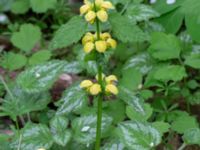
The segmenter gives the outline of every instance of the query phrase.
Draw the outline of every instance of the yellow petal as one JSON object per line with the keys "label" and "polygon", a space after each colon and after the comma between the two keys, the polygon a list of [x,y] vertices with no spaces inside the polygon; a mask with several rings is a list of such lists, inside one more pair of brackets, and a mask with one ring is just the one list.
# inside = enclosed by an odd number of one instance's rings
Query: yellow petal
{"label": "yellow petal", "polygon": [[108,20],[108,15],[106,11],[105,10],[101,10],[97,12],[97,16],[100,21],[105,22]]}
{"label": "yellow petal", "polygon": [[102,3],[101,6],[102,8],[107,9],[114,9],[114,7],[112,3],[108,1],[106,1]]}
{"label": "yellow petal", "polygon": [[95,44],[96,50],[100,53],[102,53],[106,51],[107,47],[107,43],[106,42],[101,40],[102,41],[96,41]]}
{"label": "yellow petal", "polygon": [[93,11],[89,11],[85,16],[86,21],[90,22],[94,21],[96,17],[96,13]]}
{"label": "yellow petal", "polygon": [[86,34],[82,39],[82,43],[83,45],[88,42],[93,42],[94,40],[94,35],[91,33],[90,32],[86,33]]}
{"label": "yellow petal", "polygon": [[109,85],[106,85],[106,90],[105,88],[106,92],[111,93],[115,95],[119,94],[118,93],[118,89],[115,85],[111,84],[107,84]]}
{"label": "yellow petal", "polygon": [[95,3],[96,7],[100,7],[102,5],[103,1],[104,0],[95,0]]}
{"label": "yellow petal", "polygon": [[109,46],[114,49],[116,48],[117,44],[117,43],[114,39],[110,38],[107,40],[108,47]]}
{"label": "yellow petal", "polygon": [[111,75],[105,78],[107,84],[112,84],[110,83],[117,82],[118,81],[117,77],[115,75]]}
{"label": "yellow petal", "polygon": [[102,40],[107,40],[108,38],[112,38],[111,37],[110,33],[106,32],[104,34],[103,32],[100,36]]}
{"label": "yellow petal", "polygon": [[85,53],[90,53],[94,48],[94,43],[90,42],[86,42],[88,43],[85,43],[84,48]]}
{"label": "yellow petal", "polygon": [[85,80],[81,82],[80,85],[81,88],[87,88],[92,86],[93,84],[93,82],[89,80]]}
{"label": "yellow petal", "polygon": [[101,86],[100,85],[96,83],[97,84],[93,84],[89,89],[89,91],[91,95],[98,95],[101,91]]}
{"label": "yellow petal", "polygon": [[86,13],[90,10],[90,6],[86,4],[80,7],[80,14],[82,15]]}

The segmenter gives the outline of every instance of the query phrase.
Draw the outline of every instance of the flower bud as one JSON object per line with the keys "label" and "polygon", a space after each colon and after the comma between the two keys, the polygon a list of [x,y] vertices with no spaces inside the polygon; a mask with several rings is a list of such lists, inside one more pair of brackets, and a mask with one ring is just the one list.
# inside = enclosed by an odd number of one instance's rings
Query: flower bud
{"label": "flower bud", "polygon": [[106,11],[105,10],[101,10],[97,12],[97,16],[100,21],[105,22],[108,20],[108,15]]}
{"label": "flower bud", "polygon": [[106,89],[105,89],[107,93],[111,93],[115,95],[119,94],[118,93],[118,89],[115,85],[111,84],[107,84],[109,85],[106,85]]}
{"label": "flower bud", "polygon": [[93,85],[92,81],[88,80],[85,80],[81,82],[80,85],[81,88],[88,88],[92,86]]}
{"label": "flower bud", "polygon": [[84,4],[86,5],[81,6],[80,9],[80,14],[82,15],[86,13],[90,10],[90,5]]}
{"label": "flower bud", "polygon": [[96,17],[96,13],[93,11],[89,11],[85,16],[86,21],[91,22],[91,23],[94,22],[94,21]]}
{"label": "flower bud", "polygon": [[107,40],[108,47],[109,46],[114,49],[116,48],[117,44],[117,43],[114,39],[110,38]]}
{"label": "flower bud", "polygon": [[102,53],[106,51],[107,47],[107,43],[106,42],[101,40],[102,41],[96,41],[95,44],[96,50],[100,53]]}
{"label": "flower bud", "polygon": [[90,53],[94,48],[94,43],[90,42],[88,42],[84,45],[84,49],[85,53]]}
{"label": "flower bud", "polygon": [[[102,73],[101,77],[102,75],[102,81],[105,77],[105,74]],[[99,80],[98,75],[98,73],[95,77],[96,80],[98,81]]]}
{"label": "flower bud", "polygon": [[114,9],[114,7],[112,3],[108,1],[106,1],[102,3],[101,6],[102,8],[107,9]]}
{"label": "flower bud", "polygon": [[91,95],[98,95],[101,91],[101,86],[98,84],[97,83],[93,84],[90,88],[89,91]]}
{"label": "flower bud", "polygon": [[105,78],[107,84],[112,84],[113,82],[117,82],[118,80],[116,76],[115,75],[111,75]]}

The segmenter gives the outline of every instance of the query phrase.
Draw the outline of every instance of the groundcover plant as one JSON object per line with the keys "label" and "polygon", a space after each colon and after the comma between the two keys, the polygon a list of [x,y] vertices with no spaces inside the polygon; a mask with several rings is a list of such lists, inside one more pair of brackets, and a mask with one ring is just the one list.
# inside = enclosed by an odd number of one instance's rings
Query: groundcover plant
{"label": "groundcover plant", "polygon": [[0,0],[0,97],[0,150],[126,150],[200,150],[200,129],[199,125],[200,117],[200,28],[200,0],[83,0]]}

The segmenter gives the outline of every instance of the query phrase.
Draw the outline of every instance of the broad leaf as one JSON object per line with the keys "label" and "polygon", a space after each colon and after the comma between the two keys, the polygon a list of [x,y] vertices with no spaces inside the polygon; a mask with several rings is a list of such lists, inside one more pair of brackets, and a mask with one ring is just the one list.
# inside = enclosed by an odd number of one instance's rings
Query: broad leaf
{"label": "broad leaf", "polygon": [[13,2],[11,7],[11,11],[16,14],[22,14],[26,13],[29,9],[30,5],[28,0],[17,0]]}
{"label": "broad leaf", "polygon": [[24,24],[20,26],[20,28],[19,32],[14,32],[11,38],[11,42],[18,48],[23,51],[28,52],[32,50],[37,43],[39,43],[39,42],[41,38],[41,32],[39,27],[31,24]]}
{"label": "broad leaf", "polygon": [[183,78],[187,76],[186,72],[184,67],[177,65],[165,65],[167,66],[163,66],[159,68],[158,68],[154,75],[154,77],[156,80],[165,81],[171,81],[169,80],[175,81],[179,81],[183,79]]}
{"label": "broad leaf", "polygon": [[197,46],[196,50],[194,47],[194,49],[189,56],[186,56],[186,59],[184,63],[189,66],[196,69],[200,69],[200,50]]}
{"label": "broad leaf", "polygon": [[[72,127],[74,134],[74,138],[77,142],[85,144],[90,144],[94,142],[95,142],[96,133],[96,129],[97,115],[95,114],[90,114],[92,115],[88,115],[82,116],[79,118],[74,119],[72,123]],[[106,115],[103,115],[102,120],[102,128],[101,126],[102,135],[103,135],[109,131],[112,122],[112,118]]]}
{"label": "broad leaf", "polygon": [[12,52],[7,52],[9,53],[5,53],[3,56],[3,58],[1,62],[0,63],[1,66],[11,71],[19,69],[25,66],[27,62],[27,60],[26,56],[25,56],[21,54],[17,54]]}
{"label": "broad leaf", "polygon": [[74,43],[78,42],[85,32],[86,32],[87,26],[86,22],[85,22],[81,16],[78,16],[74,17],[67,23],[61,26],[55,34],[54,38],[53,39],[50,44],[50,49],[54,49],[63,48],[69,46]]}
{"label": "broad leaf", "polygon": [[127,150],[122,143],[121,143],[117,140],[113,140],[108,142],[100,149],[105,150]]}
{"label": "broad leaf", "polygon": [[200,145],[200,129],[198,128],[193,128],[188,130],[187,130],[184,132],[183,139],[185,143],[189,145],[190,144],[196,144]]}
{"label": "broad leaf", "polygon": [[83,69],[79,62],[77,61],[71,61],[73,62],[68,62],[64,67],[64,72],[68,73],[77,74],[83,71]]}
{"label": "broad leaf", "polygon": [[29,59],[29,63],[30,65],[34,65],[42,63],[50,59],[52,54],[51,53],[50,51],[46,50],[41,50],[37,52],[32,55]]}
{"label": "broad leaf", "polygon": [[22,88],[26,91],[29,92],[36,92],[48,90],[53,84],[57,79],[60,74],[62,73],[65,62],[63,61],[58,61],[54,60],[52,61],[51,61],[29,68],[20,74],[17,78],[17,82],[20,86]]}
{"label": "broad leaf", "polygon": [[152,18],[160,16],[159,15],[159,13],[149,6],[147,5],[141,4],[138,4],[134,5],[130,5],[127,9],[126,15],[132,20],[135,21],[146,21]]}
{"label": "broad leaf", "polygon": [[134,121],[127,121],[127,122],[120,123],[118,128],[119,128],[118,134],[120,141],[129,149],[131,149],[136,150],[134,149],[141,150],[148,150],[157,145],[161,142],[161,136],[159,132],[151,125],[147,123],[138,122]]}
{"label": "broad leaf", "polygon": [[73,112],[77,112],[78,111],[82,108],[87,105],[88,99],[87,95],[85,91],[78,86],[80,85],[75,85],[65,91],[62,96],[62,97],[59,101],[57,105],[59,106],[59,107],[56,113],[58,115],[64,114],[67,115]]}
{"label": "broad leaf", "polygon": [[43,1],[39,0],[30,0],[30,4],[32,8],[33,11],[37,13],[45,13],[46,11],[50,9],[54,9],[57,3],[57,0],[41,0]]}
{"label": "broad leaf", "polygon": [[68,120],[68,119],[62,116],[55,116],[50,122],[50,126],[52,134],[53,134],[53,138],[54,140],[58,145],[65,146],[69,141],[71,137],[71,132],[67,130]]}
{"label": "broad leaf", "polygon": [[158,32],[157,33],[153,33],[151,39],[151,45],[148,50],[151,55],[155,58],[161,60],[166,60],[170,59],[179,58],[180,53],[181,49],[181,47],[179,39],[175,36],[170,34],[168,35],[164,33]]}
{"label": "broad leaf", "polygon": [[109,20],[112,27],[112,30],[114,34],[117,38],[123,42],[142,42],[148,40],[148,35],[143,32],[139,27],[134,24],[125,16],[123,16],[117,13],[115,13],[110,15]]}
{"label": "broad leaf", "polygon": [[[25,126],[26,127],[22,129],[21,134],[21,142],[20,149],[25,150],[36,150],[41,148],[48,149],[52,146],[53,142],[52,136],[49,129],[46,125],[40,124],[29,124]],[[18,148],[19,144],[19,139],[17,139],[12,143],[12,147],[16,149]]]}
{"label": "broad leaf", "polygon": [[157,122],[153,122],[152,125],[154,127],[161,133],[163,133],[163,134],[169,131],[170,126],[171,125],[165,122],[159,121],[155,121]]}

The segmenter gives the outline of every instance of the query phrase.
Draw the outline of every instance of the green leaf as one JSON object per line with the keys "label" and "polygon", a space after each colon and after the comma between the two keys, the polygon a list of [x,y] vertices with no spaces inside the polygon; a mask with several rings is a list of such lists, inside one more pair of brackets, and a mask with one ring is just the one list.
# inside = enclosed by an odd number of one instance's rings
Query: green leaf
{"label": "green leaf", "polygon": [[170,34],[168,35],[164,33],[158,32],[156,34],[156,32],[152,34],[151,41],[151,45],[148,50],[151,55],[155,58],[161,60],[166,60],[170,59],[179,58],[180,53],[181,49],[181,47],[179,39],[174,35]]}
{"label": "green leaf", "polygon": [[154,77],[156,80],[165,81],[171,81],[169,80],[175,81],[179,81],[183,79],[183,78],[187,76],[186,72],[184,67],[177,65],[165,65],[167,66],[163,66],[159,68],[158,68],[154,75]]}
{"label": "green leaf", "polygon": [[[25,126],[26,127],[22,129],[21,134],[21,143],[20,148],[23,150],[36,150],[41,148],[48,149],[52,146],[53,142],[52,136],[49,129],[46,125],[40,124],[29,124]],[[15,149],[17,149],[19,145],[19,140],[18,138],[12,143],[12,147]]]}
{"label": "green leaf", "polygon": [[26,56],[25,56],[21,54],[17,54],[12,52],[7,52],[9,53],[5,53],[3,56],[3,60],[0,62],[1,66],[11,71],[19,69],[25,66],[27,62],[27,60]]}
{"label": "green leaf", "polygon": [[118,135],[120,140],[128,149],[147,150],[148,150],[157,145],[161,142],[161,136],[159,132],[153,126],[148,123],[145,123],[133,121],[128,121],[120,124],[119,125],[118,130],[119,128]]}
{"label": "green leaf", "polygon": [[1,0],[0,3],[0,12],[9,11],[14,0]]}
{"label": "green leaf", "polygon": [[126,113],[129,119],[134,120],[141,121],[145,121],[150,118],[153,112],[153,110],[149,104],[144,104],[144,108],[145,114],[138,113],[133,107],[129,106],[126,107]]}
{"label": "green leaf", "polygon": [[20,26],[20,30],[19,32],[15,32],[12,34],[11,41],[13,44],[15,46],[21,50],[27,52],[31,51],[38,42],[39,44],[39,42],[41,38],[41,32],[39,27],[31,24],[24,24]]}
{"label": "green leaf", "polygon": [[83,69],[79,62],[77,61],[71,61],[73,62],[69,62],[65,65],[64,70],[64,72],[73,74],[77,74],[82,72],[83,70]]}
{"label": "green leaf", "polygon": [[[85,144],[90,144],[94,142],[95,142],[96,133],[96,129],[97,115],[95,114],[92,114],[88,115],[82,116],[79,118],[74,119],[72,123],[72,127],[74,134],[74,138],[77,142]],[[101,129],[102,133],[102,136],[104,136],[104,134],[108,132],[111,126],[112,120],[112,118],[108,116],[103,114],[102,119],[102,125]]]}
{"label": "green leaf", "polygon": [[193,128],[198,128],[198,124],[195,118],[191,116],[181,116],[177,118],[172,124],[171,128],[175,131],[181,134],[182,134],[187,130]]}
{"label": "green leaf", "polygon": [[50,59],[52,54],[51,53],[50,51],[46,50],[41,50],[37,52],[32,55],[29,59],[29,64],[32,65],[36,65],[44,62]]}
{"label": "green leaf", "polygon": [[197,51],[198,52],[193,52],[188,56],[186,56],[186,59],[184,63],[189,66],[196,69],[200,69],[200,50],[199,52]]}
{"label": "green leaf", "polygon": [[134,68],[139,71],[144,75],[148,73],[152,68],[153,66],[151,58],[149,54],[147,53],[139,53],[139,54],[132,56],[125,64],[123,68],[124,70],[128,70],[129,69]]}
{"label": "green leaf", "polygon": [[113,140],[108,142],[100,149],[105,150],[127,150],[122,143],[121,143],[117,140]]}
{"label": "green leaf", "polygon": [[41,0],[43,1],[39,0],[30,0],[30,4],[32,8],[33,11],[37,13],[45,13],[46,11],[50,9],[54,9],[57,3],[57,0]]}
{"label": "green leaf", "polygon": [[104,103],[106,105],[104,109],[103,108],[103,112],[104,112],[110,116],[112,116],[113,119],[113,123],[117,124],[118,123],[124,120],[125,118],[125,106],[124,102],[121,102],[123,101],[117,99],[117,100],[112,101],[108,101]]}
{"label": "green leaf", "polygon": [[122,74],[122,79],[120,81],[120,85],[121,85],[130,90],[134,90],[138,89],[138,87],[142,82],[142,75],[139,71],[134,68],[130,68],[125,70],[124,70]]}
{"label": "green leaf", "polygon": [[199,90],[195,92],[188,96],[186,100],[192,105],[199,105],[200,103],[200,91]]}
{"label": "green leaf", "polygon": [[65,24],[61,26],[55,34],[54,38],[53,39],[50,44],[50,49],[54,49],[63,48],[69,46],[74,43],[78,42],[83,35],[86,31],[87,27],[87,25],[86,23],[81,16],[76,16],[69,20],[68,23]]}
{"label": "green leaf", "polygon": [[13,2],[11,7],[11,11],[15,14],[22,14],[26,13],[29,9],[30,5],[28,0],[17,0]]}
{"label": "green leaf", "polygon": [[193,129],[186,130],[184,133],[183,137],[184,143],[188,144],[189,145],[196,144],[200,145],[200,129],[198,128],[191,128]]}
{"label": "green leaf", "polygon": [[134,21],[139,21],[137,22],[143,21],[147,21],[152,18],[160,16],[159,15],[159,13],[152,8],[150,8],[152,7],[147,5],[141,4],[136,4],[134,5],[130,5],[127,9],[126,14],[128,17],[130,19]]}
{"label": "green leaf", "polygon": [[144,33],[139,27],[132,23],[131,22],[126,16],[123,16],[118,13],[114,13],[110,15],[109,20],[112,27],[112,30],[114,34],[117,38],[123,42],[142,42],[148,40],[148,34]]}
{"label": "green leaf", "polygon": [[71,137],[71,131],[70,133],[67,129],[68,121],[68,119],[62,116],[56,116],[50,121],[50,125],[51,131],[52,132],[54,141],[59,145],[64,146],[68,143]]}
{"label": "green leaf", "polygon": [[24,90],[28,92],[35,92],[44,91],[50,89],[53,84],[57,79],[59,75],[63,72],[63,70],[65,63],[64,61],[58,61],[54,60],[29,68],[20,74],[19,74],[17,78],[17,82],[20,86]]}
{"label": "green leaf", "polygon": [[144,108],[144,104],[143,99],[135,94],[131,91],[126,88],[119,86],[119,93],[118,95],[119,99],[123,100],[126,104],[131,106],[139,113],[143,114],[145,113]]}
{"label": "green leaf", "polygon": [[14,121],[16,117],[19,116],[29,113],[29,112],[42,110],[46,108],[51,99],[51,97],[49,93],[48,92],[36,93],[31,94],[24,91],[20,88],[17,86],[15,86],[15,87],[11,89],[11,94],[12,92],[13,97],[7,94],[4,101],[3,102],[2,107],[3,113],[4,113],[9,116],[10,116]]}
{"label": "green leaf", "polygon": [[165,122],[159,121],[157,121],[152,123],[153,127],[155,127],[159,132],[163,134],[169,131],[170,126],[171,125]]}
{"label": "green leaf", "polygon": [[76,112],[83,108],[83,107],[87,105],[88,99],[88,97],[85,91],[78,86],[80,85],[75,85],[70,88],[69,88],[63,93],[62,97],[59,101],[57,105],[59,106],[59,107],[56,113],[58,115],[63,115],[63,114],[67,115],[73,112]]}

